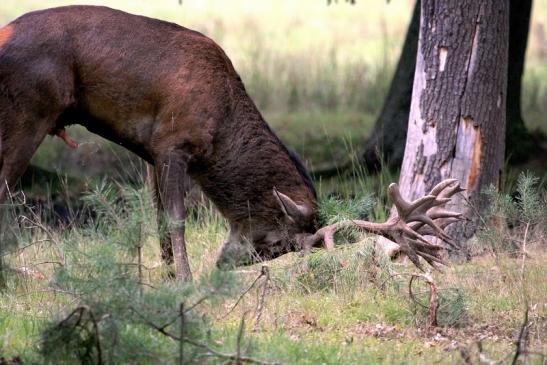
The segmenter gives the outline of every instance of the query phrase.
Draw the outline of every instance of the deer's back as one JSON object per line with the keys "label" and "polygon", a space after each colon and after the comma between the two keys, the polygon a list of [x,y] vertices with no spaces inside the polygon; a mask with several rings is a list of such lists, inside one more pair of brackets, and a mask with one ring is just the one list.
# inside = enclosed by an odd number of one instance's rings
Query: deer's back
{"label": "deer's back", "polygon": [[[0,73],[7,72],[27,77],[29,82],[36,85],[51,85],[51,80],[65,79],[69,89],[63,97],[72,100],[75,109],[88,113],[101,128],[112,128],[111,133],[133,136],[135,144],[146,144],[151,136],[147,132],[157,128],[157,124],[168,119],[187,124],[184,129],[201,127],[190,123],[205,123],[212,118],[218,120],[228,113],[233,101],[233,89],[243,87],[231,63],[222,50],[213,41],[199,33],[168,22],[130,14],[104,7],[84,6],[68,6],[29,13],[19,18],[3,29],[12,33],[0,48]],[[61,90],[50,90],[44,94],[57,94]]]}

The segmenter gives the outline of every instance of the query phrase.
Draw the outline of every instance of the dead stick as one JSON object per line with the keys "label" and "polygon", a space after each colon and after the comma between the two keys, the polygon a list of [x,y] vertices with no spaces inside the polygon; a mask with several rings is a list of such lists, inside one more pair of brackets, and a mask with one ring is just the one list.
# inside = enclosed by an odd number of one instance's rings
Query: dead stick
{"label": "dead stick", "polygon": [[[430,274],[427,273],[423,274],[416,273],[418,274],[412,274],[410,279],[408,288],[410,297],[414,302],[423,307],[428,309],[429,313],[429,322],[428,326],[433,327],[438,326],[437,313],[438,313],[439,303],[436,284]],[[429,308],[416,299],[413,293],[412,288],[413,281],[418,278],[421,278],[425,280],[429,287],[430,295],[430,299]]]}
{"label": "dead stick", "polygon": [[264,306],[266,294],[267,294],[268,287],[270,280],[270,276],[269,267],[264,265],[262,268],[261,275],[265,276],[265,280],[264,280],[262,288],[262,292],[257,304],[256,312],[255,317],[255,322],[253,330],[253,332],[259,331],[258,330]]}
{"label": "dead stick", "polygon": [[[164,328],[156,325],[140,313],[134,308],[130,306],[130,309],[140,317],[143,322],[157,331],[166,336],[176,341],[180,341],[182,340],[190,345],[204,349],[208,352],[205,356],[214,356],[216,357],[234,361],[234,363],[237,358],[237,354],[224,353],[214,349],[206,344],[199,342],[188,337],[181,338],[178,336],[168,331]],[[276,362],[271,362],[263,361],[246,356],[240,355],[239,357],[240,363],[249,363],[263,365],[270,365],[281,364]]]}
{"label": "dead stick", "polygon": [[185,327],[185,319],[184,302],[182,302],[181,301],[179,313],[180,311],[180,344],[179,365],[183,365],[184,363],[184,347]]}
{"label": "dead stick", "polygon": [[92,310],[88,307],[87,308],[87,312],[88,312],[93,325],[95,338],[95,342],[97,351],[97,365],[101,365],[103,364],[102,357],[102,349],[100,339],[100,333],[98,328],[98,324],[96,320],[95,316]]}
{"label": "dead stick", "polygon": [[237,337],[236,346],[236,355],[235,364],[237,365],[241,365],[241,359],[240,361],[241,353],[241,343],[243,336],[244,333],[245,319],[247,312],[243,313],[243,314],[241,319]]}
{"label": "dead stick", "polygon": [[435,327],[439,326],[438,325],[438,321],[437,316],[439,306],[439,302],[438,298],[436,285],[432,282],[429,282],[430,292],[430,301],[429,316],[429,320],[430,326]]}
{"label": "dead stick", "polygon": [[226,318],[237,306],[245,295],[251,290],[260,278],[264,275],[262,271],[260,274],[251,284],[239,297],[236,302],[230,309],[222,318]]}
{"label": "dead stick", "polygon": [[512,365],[516,365],[518,359],[521,354],[525,352],[525,339],[527,331],[528,324],[528,320],[529,308],[527,307],[525,311],[524,320],[522,325],[520,331],[518,339],[516,343],[516,349],[514,357],[512,363]]}
{"label": "dead stick", "polygon": [[138,268],[139,286],[139,290],[140,298],[144,297],[143,296],[143,284],[142,286],[143,281],[142,262],[142,246],[139,242],[138,248],[137,246],[138,260]]}

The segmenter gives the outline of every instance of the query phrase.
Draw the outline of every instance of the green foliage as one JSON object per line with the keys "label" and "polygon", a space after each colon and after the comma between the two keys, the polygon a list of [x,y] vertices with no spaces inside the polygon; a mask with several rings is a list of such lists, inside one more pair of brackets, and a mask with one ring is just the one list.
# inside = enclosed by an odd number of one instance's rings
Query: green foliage
{"label": "green foliage", "polygon": [[306,256],[297,258],[294,262],[276,271],[276,279],[279,285],[290,291],[295,291],[301,293],[328,292],[332,291],[338,294],[352,294],[358,289],[364,289],[372,285],[378,288],[388,277],[389,269],[391,265],[390,260],[383,253],[376,250],[374,242],[367,238],[355,244],[342,246],[333,251],[317,250]]}
{"label": "green foliage", "polygon": [[[154,235],[153,207],[147,190],[128,187],[115,187],[103,182],[85,197],[86,202],[96,214],[96,218],[85,228],[68,231],[62,241],[64,257],[64,263],[54,271],[50,284],[57,292],[68,295],[77,308],[69,305],[70,314],[59,313],[59,318],[49,323],[42,333],[41,353],[48,363],[63,364],[81,363],[86,364],[96,363],[99,357],[108,364],[142,363],[156,363],[156,358],[171,364],[177,357],[179,344],[166,334],[180,335],[180,303],[186,303],[188,310],[184,315],[186,336],[195,340],[207,340],[207,334],[210,324],[191,306],[194,301],[204,298],[217,303],[233,293],[237,283],[231,274],[214,270],[198,279],[194,284],[167,282],[153,283],[143,273],[146,269],[138,258],[139,252],[150,240],[150,235]],[[196,348],[189,352],[198,357],[203,349]]]}
{"label": "green foliage", "polygon": [[371,210],[374,204],[374,198],[372,194],[368,194],[366,195],[349,200],[343,200],[334,196],[329,196],[323,199],[319,203],[319,208],[318,212],[320,220],[323,224],[332,224],[343,220],[352,219],[364,219]]}
{"label": "green foliage", "polygon": [[[441,287],[437,289],[438,302],[437,319],[439,326],[460,326],[464,325],[467,319],[468,311],[468,303],[469,299],[467,294],[461,287]],[[428,287],[423,285],[417,285],[413,290],[414,299],[408,301],[410,309],[413,315],[415,322],[421,325],[427,325],[429,320],[430,296],[430,292]]]}
{"label": "green foliage", "polygon": [[106,240],[121,248],[127,249],[132,255],[136,255],[138,247],[143,245],[145,241],[156,235],[155,210],[151,196],[147,188],[139,189],[133,187],[115,186],[108,183],[104,180],[83,196],[83,200],[96,215],[89,232],[93,236],[99,235],[102,240]]}
{"label": "green foliage", "polygon": [[517,210],[522,214],[521,218],[521,222],[526,222],[530,224],[538,224],[547,217],[547,191],[540,185],[538,185],[540,179],[529,173],[521,173],[517,182],[517,194],[516,201]]}
{"label": "green foliage", "polygon": [[485,193],[490,204],[489,209],[478,232],[479,241],[486,244],[493,252],[506,251],[515,253],[525,251],[525,245],[540,241],[547,235],[547,192],[542,181],[530,173],[522,172],[518,178],[514,195],[498,192],[491,186]]}

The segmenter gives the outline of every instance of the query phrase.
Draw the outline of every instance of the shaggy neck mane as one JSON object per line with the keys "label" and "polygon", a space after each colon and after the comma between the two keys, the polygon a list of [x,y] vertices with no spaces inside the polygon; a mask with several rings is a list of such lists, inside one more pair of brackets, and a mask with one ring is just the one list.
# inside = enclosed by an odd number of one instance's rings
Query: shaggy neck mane
{"label": "shaggy neck mane", "polygon": [[311,207],[315,204],[316,192],[311,179],[297,155],[288,149],[271,130],[252,101],[243,90],[233,105],[232,116],[215,140],[215,150],[211,158],[199,169],[195,169],[193,176],[222,213],[232,222],[240,222],[253,217],[272,219],[281,213],[272,193],[273,187],[286,194],[298,203],[303,203]]}

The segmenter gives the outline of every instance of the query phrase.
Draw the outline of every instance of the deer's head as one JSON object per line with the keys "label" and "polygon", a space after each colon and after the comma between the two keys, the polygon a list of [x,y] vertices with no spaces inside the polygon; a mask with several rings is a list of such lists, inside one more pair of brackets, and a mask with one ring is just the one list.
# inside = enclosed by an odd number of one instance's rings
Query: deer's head
{"label": "deer's head", "polygon": [[221,250],[217,265],[221,267],[235,267],[272,259],[289,252],[300,250],[305,239],[317,230],[316,221],[315,202],[297,202],[290,197],[274,187],[271,192],[271,202],[274,209],[270,210],[269,216],[250,217],[247,221],[241,224],[232,224],[230,234],[227,241]]}

